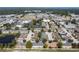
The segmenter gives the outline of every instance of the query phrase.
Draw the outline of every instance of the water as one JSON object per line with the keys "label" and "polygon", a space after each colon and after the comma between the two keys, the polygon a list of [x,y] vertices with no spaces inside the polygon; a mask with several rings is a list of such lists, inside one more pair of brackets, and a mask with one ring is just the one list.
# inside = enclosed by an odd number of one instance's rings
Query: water
{"label": "water", "polygon": [[14,39],[15,41],[15,36],[11,35],[6,35],[2,37],[0,37],[0,44],[6,44],[11,43]]}

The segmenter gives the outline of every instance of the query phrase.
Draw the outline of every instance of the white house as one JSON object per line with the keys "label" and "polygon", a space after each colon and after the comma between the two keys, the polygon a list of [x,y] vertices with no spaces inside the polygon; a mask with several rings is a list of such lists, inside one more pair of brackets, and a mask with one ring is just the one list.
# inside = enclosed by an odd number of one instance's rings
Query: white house
{"label": "white house", "polygon": [[32,48],[43,48],[43,44],[42,41],[40,41],[37,43],[34,41],[32,41],[32,46],[33,44]]}
{"label": "white house", "polygon": [[52,37],[52,32],[46,32],[46,34],[48,37],[49,42],[51,39],[53,42],[54,39]]}

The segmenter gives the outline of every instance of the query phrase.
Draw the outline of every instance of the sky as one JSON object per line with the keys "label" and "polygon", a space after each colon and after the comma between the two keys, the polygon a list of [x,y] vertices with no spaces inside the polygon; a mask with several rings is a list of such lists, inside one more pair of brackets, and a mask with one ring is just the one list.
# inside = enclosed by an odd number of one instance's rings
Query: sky
{"label": "sky", "polygon": [[0,0],[0,7],[79,7],[79,1],[77,0]]}

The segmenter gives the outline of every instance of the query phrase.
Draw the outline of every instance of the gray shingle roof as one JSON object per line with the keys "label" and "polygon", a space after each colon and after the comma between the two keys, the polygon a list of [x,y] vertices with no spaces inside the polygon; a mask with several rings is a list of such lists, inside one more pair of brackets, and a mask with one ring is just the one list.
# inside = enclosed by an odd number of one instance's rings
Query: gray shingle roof
{"label": "gray shingle roof", "polygon": [[37,43],[34,41],[32,42],[33,46],[43,46],[43,45],[42,41],[40,41]]}

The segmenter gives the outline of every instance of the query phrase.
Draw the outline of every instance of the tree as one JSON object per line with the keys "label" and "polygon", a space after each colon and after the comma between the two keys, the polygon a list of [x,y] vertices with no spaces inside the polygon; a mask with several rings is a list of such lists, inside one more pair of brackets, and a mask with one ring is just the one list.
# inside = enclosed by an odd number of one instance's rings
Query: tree
{"label": "tree", "polygon": [[0,48],[3,49],[4,47],[4,45],[2,44],[0,44]]}
{"label": "tree", "polygon": [[29,25],[30,24],[24,23],[23,26],[25,28],[27,28]]}
{"label": "tree", "polygon": [[40,24],[41,25],[42,25],[42,21],[43,19],[42,18],[36,21],[36,22]]}
{"label": "tree", "polygon": [[58,42],[57,46],[59,47],[57,48],[62,48],[62,42]]}
{"label": "tree", "polygon": [[28,26],[27,30],[30,30],[31,28],[32,27]]}
{"label": "tree", "polygon": [[48,48],[48,45],[46,44],[44,44],[43,48]]}
{"label": "tree", "polygon": [[23,42],[25,43],[26,41],[24,38]]}
{"label": "tree", "polygon": [[72,48],[76,48],[76,43],[72,43]]}
{"label": "tree", "polygon": [[78,31],[76,30],[73,31],[76,33],[78,33]]}
{"label": "tree", "polygon": [[42,27],[41,32],[45,32],[43,28]]}
{"label": "tree", "polygon": [[32,25],[36,25],[36,20],[32,20]]}
{"label": "tree", "polygon": [[58,42],[58,40],[56,39],[54,39],[53,42]]}
{"label": "tree", "polygon": [[34,28],[31,28],[31,31],[34,32]]}
{"label": "tree", "polygon": [[14,34],[16,35],[14,36],[18,38],[20,35],[19,31],[18,33]]}
{"label": "tree", "polygon": [[71,22],[71,23],[76,24],[76,20],[74,18]]}
{"label": "tree", "polygon": [[37,44],[39,41],[39,39],[38,39],[35,40]]}
{"label": "tree", "polygon": [[51,32],[50,28],[48,31],[49,32]]}
{"label": "tree", "polygon": [[26,48],[32,48],[32,44],[31,41],[27,41],[26,46]]}
{"label": "tree", "polygon": [[11,48],[15,47],[16,43],[17,44],[16,40],[13,40],[12,42],[8,44],[9,48]]}
{"label": "tree", "polygon": [[74,41],[70,39],[69,40],[68,38],[68,42],[71,43]]}
{"label": "tree", "polygon": [[19,30],[19,27],[15,27],[15,30]]}
{"label": "tree", "polygon": [[7,30],[11,29],[11,24],[7,23],[6,24],[2,25],[6,27],[6,31]]}
{"label": "tree", "polygon": [[47,40],[48,39],[43,39],[42,41],[44,44]]}
{"label": "tree", "polygon": [[50,40],[49,39],[49,43],[52,43],[54,41]]}
{"label": "tree", "polygon": [[38,35],[39,39],[41,36],[41,32],[39,32]]}
{"label": "tree", "polygon": [[70,14],[66,11],[61,11],[55,10],[51,13],[56,14],[58,14],[62,16],[64,15],[67,16]]}
{"label": "tree", "polygon": [[79,42],[77,45],[77,48],[79,48]]}
{"label": "tree", "polygon": [[68,25],[68,21],[66,21],[65,24]]}
{"label": "tree", "polygon": [[0,34],[2,34],[2,31],[0,29]]}
{"label": "tree", "polygon": [[4,48],[8,48],[8,44],[6,44],[5,43]]}
{"label": "tree", "polygon": [[13,40],[12,43],[13,47],[14,46],[17,44],[16,40]]}

